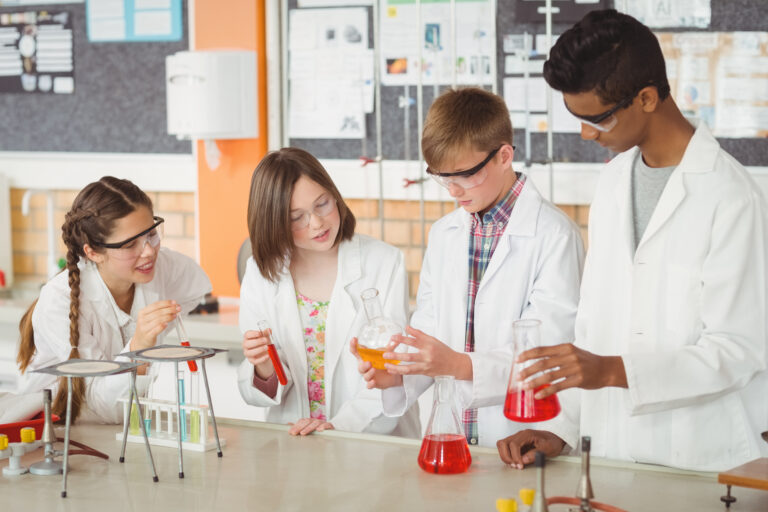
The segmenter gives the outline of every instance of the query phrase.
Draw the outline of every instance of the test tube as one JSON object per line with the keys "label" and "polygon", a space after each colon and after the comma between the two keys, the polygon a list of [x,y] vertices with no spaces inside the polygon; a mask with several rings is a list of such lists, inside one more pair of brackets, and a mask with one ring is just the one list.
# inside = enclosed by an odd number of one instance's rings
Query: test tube
{"label": "test tube", "polygon": [[268,338],[269,342],[267,346],[269,355],[277,376],[278,380],[281,385],[287,385],[287,380],[284,368],[277,352],[276,346],[274,342],[275,340],[271,333],[267,333],[267,330],[271,328],[266,320],[260,320],[257,325],[259,330]]}
{"label": "test tube", "polygon": [[[182,346],[190,346],[190,342],[182,322],[181,316],[176,316],[176,328],[179,339]],[[193,372],[199,371],[195,360],[191,360],[187,361],[190,371]]]}
{"label": "test tube", "polygon": [[[177,379],[179,394],[179,405],[186,405],[185,394],[185,372],[182,366],[180,366],[177,373]],[[181,416],[179,419],[180,430],[179,434],[182,441],[186,439],[186,413],[184,408],[181,408],[180,412]]]}
{"label": "test tube", "polygon": [[199,399],[199,372],[191,372],[190,376],[189,397],[188,403],[196,407],[190,410],[189,419],[189,440],[194,443],[200,443],[200,412],[198,408],[200,404]]}

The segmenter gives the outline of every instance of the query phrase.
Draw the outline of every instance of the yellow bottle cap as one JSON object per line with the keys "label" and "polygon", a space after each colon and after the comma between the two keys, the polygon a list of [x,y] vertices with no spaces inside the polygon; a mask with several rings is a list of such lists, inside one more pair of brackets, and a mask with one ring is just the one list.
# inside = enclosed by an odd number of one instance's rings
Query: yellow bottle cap
{"label": "yellow bottle cap", "polygon": [[25,427],[20,430],[21,443],[31,443],[35,441],[35,429],[31,427]]}
{"label": "yellow bottle cap", "polygon": [[524,504],[529,506],[533,504],[535,493],[535,489],[526,488],[522,488],[519,492],[520,499]]}
{"label": "yellow bottle cap", "polygon": [[0,450],[4,450],[8,448],[8,436],[4,434],[0,434]]}
{"label": "yellow bottle cap", "polygon": [[496,508],[498,512],[517,512],[517,501],[513,498],[498,498],[496,501]]}

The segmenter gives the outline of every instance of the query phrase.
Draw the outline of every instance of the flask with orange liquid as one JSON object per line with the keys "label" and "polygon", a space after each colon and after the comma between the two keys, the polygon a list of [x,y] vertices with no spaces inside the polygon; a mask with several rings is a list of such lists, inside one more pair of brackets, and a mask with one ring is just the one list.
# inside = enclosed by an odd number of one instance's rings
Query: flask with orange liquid
{"label": "flask with orange liquid", "polygon": [[535,389],[527,389],[525,383],[518,380],[518,373],[536,361],[528,361],[524,363],[517,363],[516,358],[525,351],[540,346],[540,321],[533,319],[524,319],[513,322],[514,350],[514,358],[510,374],[504,409],[504,414],[508,419],[518,422],[538,422],[551,419],[558,415],[561,410],[558,397],[554,394],[542,399],[535,399],[534,395],[548,385],[541,386]]}
{"label": "flask with orange liquid", "polygon": [[446,474],[461,473],[468,470],[472,460],[468,445],[461,424],[454,399],[455,383],[453,376],[435,376],[433,407],[418,458],[419,466],[428,473]]}
{"label": "flask with orange liquid", "polygon": [[361,330],[358,336],[358,353],[363,360],[370,362],[375,369],[385,370],[384,363],[399,364],[399,360],[384,360],[383,354],[387,349],[393,335],[403,333],[403,328],[392,319],[384,317],[378,291],[375,287],[362,291],[361,296],[368,321]]}

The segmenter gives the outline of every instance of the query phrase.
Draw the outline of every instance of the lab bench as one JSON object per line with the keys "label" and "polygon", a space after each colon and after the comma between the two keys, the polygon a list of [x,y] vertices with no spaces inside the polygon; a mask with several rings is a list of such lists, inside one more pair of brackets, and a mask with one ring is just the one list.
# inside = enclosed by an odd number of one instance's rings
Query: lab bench
{"label": "lab bench", "polygon": [[[143,444],[129,443],[124,464],[117,463],[121,443],[114,438],[120,426],[79,425],[72,428],[72,437],[110,455],[109,461],[81,455],[71,456],[67,499],[60,498],[61,477],[26,475],[10,478],[0,477],[0,502],[3,510],[42,510],[51,508],[83,511],[124,510],[128,511],[163,510],[206,511],[214,510],[331,511],[399,511],[403,510],[470,511],[494,511],[496,498],[516,496],[521,487],[535,487],[535,469],[515,470],[502,465],[494,448],[471,447],[473,462],[469,472],[457,475],[436,475],[423,472],[416,463],[420,440],[332,431],[292,438],[284,425],[238,420],[221,420],[219,434],[227,440],[223,458],[218,458],[215,450],[204,453],[184,452],[184,479],[178,479],[177,449],[152,446],[159,482],[153,483]],[[726,488],[716,482],[716,474],[679,471],[662,467],[602,460],[592,457],[591,479],[597,501],[633,511],[725,511],[720,499]],[[574,496],[580,473],[580,458],[560,457],[546,462],[546,496]],[[731,507],[731,511],[768,511],[768,492],[741,488],[734,490],[738,501]],[[26,466],[43,458],[41,449],[26,455],[23,462]],[[569,510],[565,505],[550,505],[551,512]]]}

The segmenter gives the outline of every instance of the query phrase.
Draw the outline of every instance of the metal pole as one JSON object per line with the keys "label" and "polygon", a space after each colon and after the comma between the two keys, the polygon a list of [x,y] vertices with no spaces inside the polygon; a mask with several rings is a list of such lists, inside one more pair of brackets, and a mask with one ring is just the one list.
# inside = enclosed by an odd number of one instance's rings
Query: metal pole
{"label": "metal pole", "polygon": [[529,69],[528,65],[529,61],[531,46],[529,43],[530,37],[527,31],[525,31],[523,37],[523,59],[525,96],[524,94],[525,114],[525,164],[526,168],[530,168],[532,163],[531,146],[530,113],[528,89],[529,83]]}
{"label": "metal pole", "polygon": [[182,431],[181,422],[184,421],[182,417],[182,413],[180,405],[180,394],[178,378],[178,361],[174,361],[174,367],[176,381],[175,385],[176,393],[176,398],[177,416],[178,420],[177,424],[178,428],[178,447],[179,469],[179,477],[180,479],[184,478],[182,446]]}
{"label": "metal pole", "polygon": [[[137,369],[134,369],[131,373],[131,393],[135,401],[140,420],[139,422],[141,427],[148,459],[149,459],[153,475],[153,482],[158,482],[159,480],[156,471],[149,443],[145,422],[143,421],[144,415],[139,402],[138,393],[136,386],[136,375]],[[122,443],[125,444],[125,437]],[[178,391],[178,385],[177,387],[177,393]]]}
{"label": "metal pole", "polygon": [[374,55],[375,64],[374,71],[375,97],[375,113],[376,135],[379,190],[379,201],[378,203],[379,209],[380,239],[385,240],[384,218],[383,187],[383,161],[382,138],[381,92],[380,59],[380,0],[376,0],[373,5]]}
{"label": "metal pole", "polygon": [[289,110],[288,106],[289,98],[288,64],[289,60],[288,47],[288,16],[289,12],[288,5],[288,0],[282,0],[280,12],[281,32],[281,51],[282,55],[281,62],[281,103],[282,125],[281,129],[282,135],[281,139],[283,147],[289,146],[290,142],[289,135]]}
{"label": "metal pole", "polygon": [[450,16],[451,38],[450,53],[451,51],[451,87],[455,90],[457,86],[457,72],[456,49],[456,7],[455,0],[450,0]]}
{"label": "metal pole", "polygon": [[[424,172],[423,157],[421,143],[421,136],[423,128],[423,50],[426,33],[422,25],[421,6],[421,0],[416,0],[417,12],[417,25],[419,33],[418,42],[418,54],[417,97],[417,137],[419,178],[423,180],[424,176]],[[421,231],[420,240],[421,256],[423,259],[425,248],[425,229],[426,225],[425,214],[425,182],[422,181],[419,192],[419,201],[420,227]]]}
{"label": "metal pole", "polygon": [[[550,87],[547,87],[546,92],[547,124],[547,159],[549,171],[549,200],[554,202],[554,184],[553,161],[553,143],[552,120],[552,92]],[[547,58],[549,58],[549,54],[552,43],[552,0],[546,0],[546,11],[545,15],[546,23],[546,32]]]}
{"label": "metal pole", "polygon": [[210,411],[218,450],[218,457],[223,457],[223,455],[220,443],[214,411],[207,377],[205,359],[201,359],[201,365],[204,378],[204,382]]}
{"label": "metal pole", "polygon": [[[492,91],[494,94],[498,94],[498,81],[497,74],[498,70],[497,59],[497,51],[496,47],[497,35],[496,25],[494,16],[494,20],[492,34],[490,38],[491,54],[491,66],[490,73],[491,71]],[[491,1],[493,13],[497,13],[497,0]]]}
{"label": "metal pole", "polygon": [[66,418],[65,439],[63,467],[63,485],[61,493],[61,498],[66,498],[67,494],[67,489],[68,461],[70,436],[71,420],[72,387],[71,380],[71,376],[67,376],[67,401]]}

